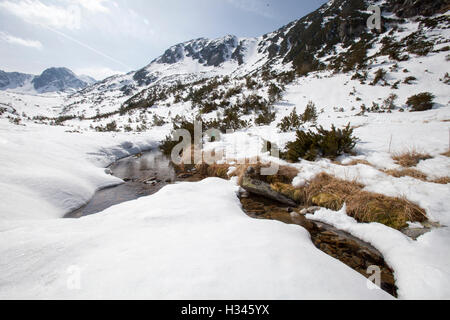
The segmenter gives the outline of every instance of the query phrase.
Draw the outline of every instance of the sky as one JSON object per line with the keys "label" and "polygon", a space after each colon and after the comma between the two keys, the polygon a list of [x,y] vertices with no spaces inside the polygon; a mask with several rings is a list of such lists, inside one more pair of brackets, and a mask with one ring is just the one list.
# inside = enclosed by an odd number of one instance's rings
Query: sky
{"label": "sky", "polygon": [[0,70],[39,74],[48,67],[66,67],[80,75],[88,75],[100,80],[114,74],[129,72],[143,67],[162,54],[169,47],[178,43],[201,37],[216,38],[231,34],[240,37],[256,37],[272,31],[317,9],[328,0],[0,0]]}

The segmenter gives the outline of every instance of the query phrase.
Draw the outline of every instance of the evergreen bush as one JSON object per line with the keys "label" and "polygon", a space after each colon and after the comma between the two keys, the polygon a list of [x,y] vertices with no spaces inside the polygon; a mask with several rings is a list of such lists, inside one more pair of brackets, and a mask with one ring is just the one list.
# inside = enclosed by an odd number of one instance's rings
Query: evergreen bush
{"label": "evergreen bush", "polygon": [[354,148],[358,139],[353,136],[353,130],[349,124],[343,129],[336,129],[334,125],[332,125],[331,130],[326,130],[321,126],[317,128],[317,132],[310,130],[306,132],[298,130],[296,134],[297,136],[296,140],[287,144],[287,151],[282,154],[283,158],[289,161],[296,162],[301,158],[306,160],[313,161],[318,157],[323,157],[333,159],[345,153],[350,153]]}

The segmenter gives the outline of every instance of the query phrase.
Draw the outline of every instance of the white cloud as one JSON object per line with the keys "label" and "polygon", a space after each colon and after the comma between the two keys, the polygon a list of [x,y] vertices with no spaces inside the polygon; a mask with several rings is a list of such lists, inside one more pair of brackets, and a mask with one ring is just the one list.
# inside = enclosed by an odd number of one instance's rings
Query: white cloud
{"label": "white cloud", "polygon": [[0,2],[0,8],[2,8],[14,15],[29,23],[37,24],[59,29],[63,28],[71,30],[76,30],[81,28],[82,12],[97,13],[108,13],[110,9],[104,5],[110,0],[70,0],[62,1],[60,6],[50,4],[46,4],[41,0],[29,0],[13,1],[8,0]]}
{"label": "white cloud", "polygon": [[7,33],[3,32],[0,31],[0,39],[6,42],[13,44],[29,47],[38,49],[42,49],[42,45],[40,41],[34,40],[23,39],[18,37],[16,37]]}
{"label": "white cloud", "polygon": [[82,68],[74,70],[75,73],[79,75],[87,75],[96,79],[97,80],[102,80],[113,75],[121,74],[125,73],[124,72],[113,70],[109,68],[105,67],[90,67],[86,68]]}
{"label": "white cloud", "polygon": [[108,13],[109,9],[103,4],[107,2],[107,0],[77,0],[73,2],[80,5],[89,11],[93,12],[97,12]]}
{"label": "white cloud", "polygon": [[[119,8],[119,6],[115,1],[107,0],[60,0],[58,5],[51,4],[43,0],[21,0],[17,1],[9,0],[0,1],[0,9],[3,9],[28,23],[34,24],[60,31],[64,29],[71,31],[83,29],[94,29],[108,33],[115,34],[119,33],[136,38],[142,39],[155,36],[155,29],[149,28],[150,22],[145,18],[140,16],[140,14],[131,8]],[[102,14],[102,16],[92,16],[96,14]]]}
{"label": "white cloud", "polygon": [[6,1],[0,2],[0,8],[2,8],[14,15],[29,23],[43,25],[55,28],[80,29],[81,25],[81,13],[80,6],[75,5],[71,5],[64,7],[60,7],[52,5],[47,5],[38,0],[23,0],[18,2]]}
{"label": "white cloud", "polygon": [[271,8],[266,4],[268,3],[258,0],[226,0],[228,3],[239,9],[253,13],[264,17],[273,19],[276,16],[271,12]]}

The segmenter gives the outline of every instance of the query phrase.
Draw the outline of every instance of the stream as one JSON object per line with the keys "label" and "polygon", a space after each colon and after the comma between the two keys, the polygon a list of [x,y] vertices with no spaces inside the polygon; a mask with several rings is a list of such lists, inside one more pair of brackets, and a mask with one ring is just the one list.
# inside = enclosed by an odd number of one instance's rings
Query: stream
{"label": "stream", "polygon": [[[263,197],[250,194],[240,198],[244,212],[250,217],[257,219],[277,220],[290,224],[297,224],[308,230],[311,236],[311,240],[318,249],[337,259],[366,277],[371,276],[366,273],[369,266],[378,265],[381,270],[381,288],[393,296],[398,296],[393,271],[386,263],[382,255],[376,248],[346,232],[337,229],[327,224],[308,220],[301,215],[295,214],[283,205]],[[194,172],[190,174],[178,176],[171,164],[170,159],[161,153],[158,148],[151,151],[118,160],[108,168],[111,174],[124,180],[123,184],[97,191],[94,196],[88,204],[66,215],[65,218],[78,218],[98,213],[112,206],[156,193],[165,186],[176,181],[198,181],[205,178]]]}
{"label": "stream", "polygon": [[113,175],[125,181],[125,183],[97,191],[88,204],[66,215],[65,218],[78,218],[100,212],[112,206],[128,201],[151,195],[157,192],[166,185],[172,183],[176,180],[176,175],[174,170],[170,164],[170,159],[161,153],[158,148],[147,152],[119,160],[110,166],[108,168]]}

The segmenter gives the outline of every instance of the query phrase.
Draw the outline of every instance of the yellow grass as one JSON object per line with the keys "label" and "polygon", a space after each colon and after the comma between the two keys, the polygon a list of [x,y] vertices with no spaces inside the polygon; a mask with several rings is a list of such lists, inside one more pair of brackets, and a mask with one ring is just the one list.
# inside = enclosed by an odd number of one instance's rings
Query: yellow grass
{"label": "yellow grass", "polygon": [[408,176],[417,179],[424,181],[427,181],[427,175],[418,170],[410,168],[404,168],[406,169],[394,170],[389,170],[383,171],[387,174],[397,178]]}
{"label": "yellow grass", "polygon": [[450,177],[442,177],[437,179],[431,180],[431,182],[439,184],[449,184],[450,182]]}
{"label": "yellow grass", "polygon": [[393,160],[394,160],[400,165],[403,167],[412,167],[417,165],[420,161],[430,159],[432,158],[429,154],[420,152],[414,149],[409,150],[404,152],[393,154]]}
{"label": "yellow grass", "polygon": [[345,202],[347,206],[347,214],[353,217],[360,222],[379,222],[397,229],[405,227],[407,221],[426,221],[426,212],[417,205],[403,198],[396,198],[366,191],[363,190],[364,186],[354,181],[347,181],[322,173],[313,180],[306,188],[308,204],[323,206],[333,210],[339,210]]}

